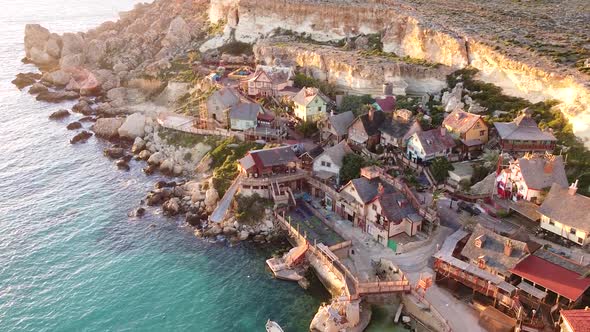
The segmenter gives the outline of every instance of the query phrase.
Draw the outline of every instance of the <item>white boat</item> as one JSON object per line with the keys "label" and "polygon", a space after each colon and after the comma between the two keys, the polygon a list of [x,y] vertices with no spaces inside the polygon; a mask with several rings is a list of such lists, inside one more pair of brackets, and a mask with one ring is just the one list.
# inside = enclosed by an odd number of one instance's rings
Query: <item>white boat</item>
{"label": "white boat", "polygon": [[278,323],[274,322],[269,319],[266,324],[266,331],[269,332],[284,332],[283,330]]}

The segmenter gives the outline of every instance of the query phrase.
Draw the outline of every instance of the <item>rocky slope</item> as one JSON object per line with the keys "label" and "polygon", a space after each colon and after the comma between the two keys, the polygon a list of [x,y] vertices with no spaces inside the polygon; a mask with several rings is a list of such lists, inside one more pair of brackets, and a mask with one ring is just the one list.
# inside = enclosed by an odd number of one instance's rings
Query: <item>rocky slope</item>
{"label": "rocky slope", "polygon": [[234,29],[235,36],[238,40],[250,42],[271,34],[279,28],[305,34],[318,41],[333,41],[364,34],[382,33],[383,50],[402,56],[410,56],[457,68],[471,65],[481,70],[483,79],[501,86],[509,93],[535,100],[554,98],[563,101],[563,111],[574,119],[576,131],[581,136],[590,137],[586,124],[575,120],[590,115],[590,91],[588,70],[584,69],[585,58],[590,58],[590,9],[584,0],[564,1],[516,1],[502,0],[485,2],[473,0],[367,0],[293,0],[271,1],[243,0],[211,0],[209,14],[212,21],[224,20],[229,28]]}
{"label": "rocky slope", "polygon": [[83,94],[105,93],[120,86],[131,79],[147,74],[155,75],[161,70],[171,67],[170,61],[174,56],[195,47],[204,39],[207,22],[207,1],[185,1],[156,1],[151,4],[138,4],[132,11],[121,13],[121,19],[116,22],[105,22],[98,27],[87,32],[55,34],[37,24],[28,24],[25,29],[25,41],[26,59],[38,65],[45,71],[43,79],[46,84],[77,91]]}
{"label": "rocky slope", "polygon": [[356,93],[381,94],[382,84],[386,82],[392,83],[395,94],[415,93],[419,94],[430,93],[436,93],[446,86],[445,77],[453,69],[445,66],[430,66],[406,63],[400,60],[395,61],[385,57],[366,55],[359,51],[347,51],[340,48],[302,43],[273,40],[258,42],[253,49],[257,59],[267,64],[278,63],[285,65],[298,66],[310,76],[336,84],[341,90],[352,90]]}

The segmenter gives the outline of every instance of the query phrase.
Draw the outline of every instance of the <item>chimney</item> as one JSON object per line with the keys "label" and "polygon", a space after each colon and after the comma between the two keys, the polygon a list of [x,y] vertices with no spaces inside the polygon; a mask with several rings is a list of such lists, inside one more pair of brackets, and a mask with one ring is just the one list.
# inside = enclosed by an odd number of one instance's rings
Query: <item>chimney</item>
{"label": "chimney", "polygon": [[486,234],[482,234],[475,239],[474,244],[477,248],[483,248],[486,236],[484,235]]}
{"label": "chimney", "polygon": [[447,131],[445,127],[443,126],[441,126],[440,130],[441,136],[445,136],[446,135],[446,131]]}
{"label": "chimney", "polygon": [[578,186],[577,188],[578,182],[578,180],[577,180],[569,187],[568,192],[568,194],[572,196],[575,196],[577,192]]}
{"label": "chimney", "polygon": [[512,253],[513,247],[512,241],[509,239],[507,239],[504,244],[504,254],[508,257],[510,257]]}
{"label": "chimney", "polygon": [[375,111],[373,107],[370,107],[368,112],[368,116],[370,121],[373,121],[374,117],[374,115]]}
{"label": "chimney", "polygon": [[377,192],[378,190],[378,195],[381,196],[384,194],[384,187],[382,183],[380,182],[378,185]]}
{"label": "chimney", "polygon": [[554,160],[550,159],[551,160],[547,160],[544,167],[544,173],[549,174],[553,172],[554,166]]}

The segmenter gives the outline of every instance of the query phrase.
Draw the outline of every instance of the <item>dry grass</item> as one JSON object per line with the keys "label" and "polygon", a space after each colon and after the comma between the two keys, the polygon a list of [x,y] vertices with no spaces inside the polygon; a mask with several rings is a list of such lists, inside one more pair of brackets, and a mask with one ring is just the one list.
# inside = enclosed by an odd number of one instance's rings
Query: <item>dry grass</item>
{"label": "dry grass", "polygon": [[135,79],[131,79],[127,85],[131,88],[135,88],[141,90],[144,94],[148,95],[152,95],[161,90],[162,88],[163,82],[158,79],[154,78],[137,78]]}

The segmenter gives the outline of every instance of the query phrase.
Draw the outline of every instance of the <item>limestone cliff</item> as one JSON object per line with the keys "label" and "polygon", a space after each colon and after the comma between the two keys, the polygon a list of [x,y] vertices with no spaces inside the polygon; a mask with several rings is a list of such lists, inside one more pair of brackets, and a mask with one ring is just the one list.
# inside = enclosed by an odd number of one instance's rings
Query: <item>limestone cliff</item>
{"label": "limestone cliff", "polygon": [[[507,93],[524,97],[533,101],[551,98],[561,99],[564,112],[573,119],[576,133],[583,137],[590,137],[590,130],[582,119],[590,116],[590,88],[588,71],[577,69],[583,56],[590,58],[590,11],[582,0],[539,2],[501,0],[484,2],[472,0],[322,0],[281,0],[273,1],[251,0],[210,0],[210,17],[212,21],[225,19],[239,41],[251,42],[272,34],[278,28],[304,34],[318,41],[335,41],[364,34],[381,33],[384,51],[426,60],[456,68],[472,65],[482,71],[481,78],[504,88]],[[334,80],[344,83],[347,70],[340,74],[328,72]],[[350,84],[361,84],[362,79],[349,79]],[[567,55],[561,58],[555,56],[556,52]]]}
{"label": "limestone cliff", "polygon": [[292,42],[278,42],[265,41],[255,44],[254,51],[257,59],[267,64],[279,62],[284,65],[298,66],[310,76],[333,83],[343,90],[348,90],[358,93],[381,94],[382,84],[386,82],[392,83],[395,94],[415,93],[414,94],[436,93],[446,86],[445,77],[451,72],[451,68],[444,66],[429,66],[405,63],[378,56],[368,56],[356,51],[345,51],[340,48]]}

